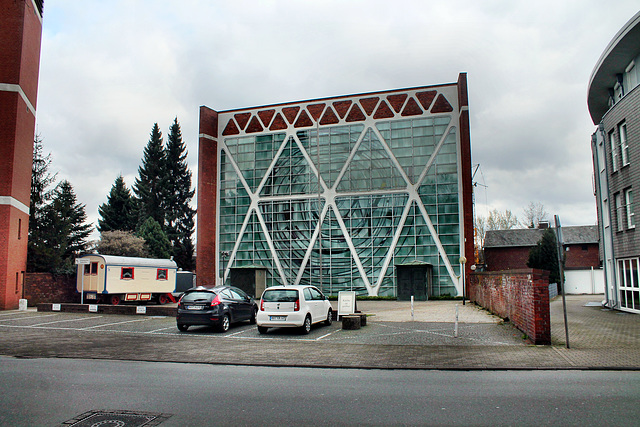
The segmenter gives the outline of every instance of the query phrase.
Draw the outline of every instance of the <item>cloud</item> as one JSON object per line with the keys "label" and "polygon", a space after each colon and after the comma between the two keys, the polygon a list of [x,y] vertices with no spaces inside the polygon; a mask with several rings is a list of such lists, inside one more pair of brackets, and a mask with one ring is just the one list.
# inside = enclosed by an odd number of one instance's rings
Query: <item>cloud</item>
{"label": "cloud", "polygon": [[503,0],[442,2],[362,0],[286,1],[114,1],[60,1],[48,3],[45,9],[37,121],[45,150],[53,153],[53,168],[72,183],[81,203],[85,203],[90,221],[97,223],[97,206],[105,201],[110,187],[120,172],[131,186],[154,122],[166,133],[175,116],[180,121],[196,183],[197,175],[198,106],[204,105],[221,110],[338,95],[451,82],[457,81],[458,72],[468,72],[473,163],[479,163],[488,188],[478,187],[478,212],[486,207],[507,208],[517,212],[530,201],[541,201],[548,210],[567,218],[568,224],[588,224],[596,221],[591,182],[590,134],[594,131],[586,106],[587,83],[594,64],[613,36],[637,10],[637,3],[627,0],[608,5],[606,14],[596,0],[528,3]]}

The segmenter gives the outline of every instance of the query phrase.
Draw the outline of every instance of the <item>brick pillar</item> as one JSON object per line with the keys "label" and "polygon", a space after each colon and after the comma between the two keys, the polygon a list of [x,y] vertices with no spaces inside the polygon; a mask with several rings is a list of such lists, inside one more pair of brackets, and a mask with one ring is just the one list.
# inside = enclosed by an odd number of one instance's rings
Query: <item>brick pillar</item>
{"label": "brick pillar", "polygon": [[199,142],[198,175],[197,238],[197,273],[196,278],[198,286],[207,285],[216,285],[218,266],[216,234],[217,222],[217,204],[218,188],[217,184],[218,174],[218,113],[204,106],[200,106]]}
{"label": "brick pillar", "polygon": [[0,0],[0,83],[0,309],[16,309],[22,295],[26,265],[33,144],[34,137],[42,23],[42,2],[29,0]]}

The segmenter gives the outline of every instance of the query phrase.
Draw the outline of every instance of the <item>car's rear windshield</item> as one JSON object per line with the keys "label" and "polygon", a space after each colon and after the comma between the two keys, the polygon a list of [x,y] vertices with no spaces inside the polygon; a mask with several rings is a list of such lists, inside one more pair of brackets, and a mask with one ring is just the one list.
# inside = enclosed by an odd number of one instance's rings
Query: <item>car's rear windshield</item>
{"label": "car's rear windshield", "polygon": [[216,294],[211,292],[210,292],[194,291],[196,292],[191,292],[183,294],[182,301],[185,302],[208,301],[209,301],[214,298]]}
{"label": "car's rear windshield", "polygon": [[267,302],[295,302],[298,298],[298,291],[294,289],[288,290],[281,289],[279,290],[266,290],[263,295],[262,299]]}

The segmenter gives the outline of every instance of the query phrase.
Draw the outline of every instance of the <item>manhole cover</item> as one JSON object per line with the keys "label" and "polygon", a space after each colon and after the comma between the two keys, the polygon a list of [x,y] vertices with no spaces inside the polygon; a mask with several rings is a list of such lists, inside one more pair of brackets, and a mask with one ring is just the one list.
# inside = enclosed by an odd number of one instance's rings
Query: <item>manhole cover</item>
{"label": "manhole cover", "polygon": [[87,427],[127,427],[150,426],[156,426],[172,416],[171,414],[155,413],[149,413],[129,411],[107,410],[94,410],[82,414],[71,420],[67,421],[60,426]]}

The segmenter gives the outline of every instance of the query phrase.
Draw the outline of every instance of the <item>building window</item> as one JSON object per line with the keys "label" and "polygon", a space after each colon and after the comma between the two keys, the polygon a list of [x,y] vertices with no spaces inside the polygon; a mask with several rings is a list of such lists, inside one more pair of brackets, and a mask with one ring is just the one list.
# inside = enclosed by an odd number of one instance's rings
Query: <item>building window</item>
{"label": "building window", "polygon": [[157,269],[157,280],[168,280],[168,270],[166,269]]}
{"label": "building window", "polygon": [[133,280],[134,278],[134,268],[132,267],[122,267],[121,274],[121,279]]}
{"label": "building window", "polygon": [[622,231],[624,228],[624,219],[623,221],[624,215],[624,208],[622,202],[622,197],[621,193],[614,193],[615,207],[615,218],[617,226],[617,231]]}
{"label": "building window", "polygon": [[622,122],[618,127],[618,133],[620,148],[620,153],[621,167],[625,166],[629,164],[628,148],[627,137],[626,127],[626,123]]}
{"label": "building window", "polygon": [[635,228],[634,210],[633,205],[633,194],[632,189],[626,189],[625,192],[625,206],[626,212],[627,228]]}
{"label": "building window", "polygon": [[619,289],[620,307],[623,308],[640,312],[640,293],[639,258],[631,258],[629,259],[621,259],[617,260],[617,270]]}
{"label": "building window", "polygon": [[613,129],[612,131],[610,131],[608,135],[609,143],[611,147],[612,157],[612,169],[614,173],[618,170],[618,166],[619,148],[616,142],[616,141]]}

